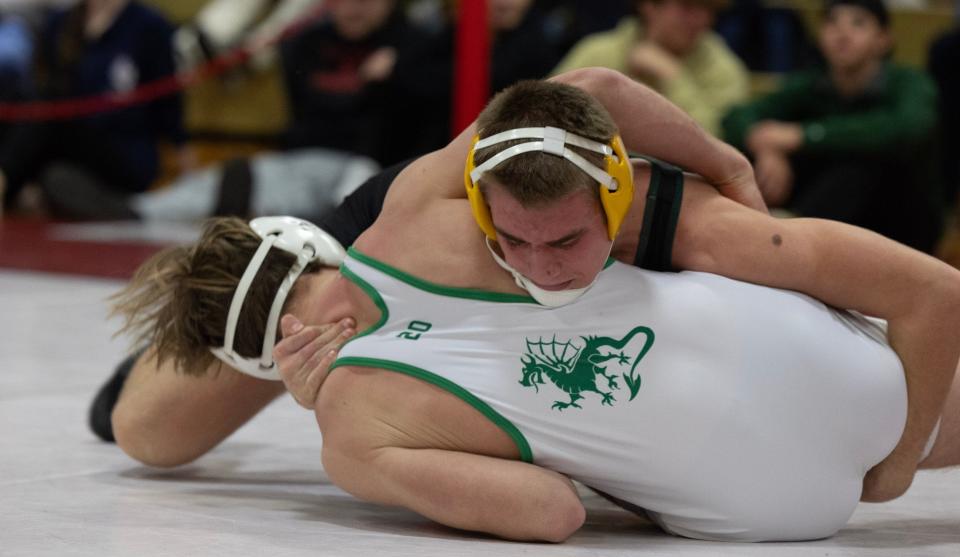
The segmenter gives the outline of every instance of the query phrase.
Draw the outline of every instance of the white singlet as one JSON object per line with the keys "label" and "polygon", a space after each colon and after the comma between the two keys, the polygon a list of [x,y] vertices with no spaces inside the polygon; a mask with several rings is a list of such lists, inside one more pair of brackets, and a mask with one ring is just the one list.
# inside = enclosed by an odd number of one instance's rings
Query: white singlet
{"label": "white singlet", "polygon": [[643,509],[669,533],[701,539],[746,541],[815,539],[832,535],[846,523],[858,503],[863,475],[895,448],[906,420],[906,388],[902,366],[879,327],[854,314],[833,310],[807,296],[700,273],[656,273],[613,262],[603,271],[594,287],[569,306],[548,310],[524,296],[443,287],[412,277],[351,249],[340,272],[361,286],[383,311],[382,320],[343,347],[334,366],[375,367],[408,374],[446,389],[474,406],[514,439],[523,458]]}

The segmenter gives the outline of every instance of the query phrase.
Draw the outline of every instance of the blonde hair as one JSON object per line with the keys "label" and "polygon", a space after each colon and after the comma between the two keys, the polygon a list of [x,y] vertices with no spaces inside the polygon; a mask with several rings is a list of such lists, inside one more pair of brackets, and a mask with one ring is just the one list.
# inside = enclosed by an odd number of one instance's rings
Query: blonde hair
{"label": "blonde hair", "polygon": [[[608,112],[598,101],[585,92],[573,86],[549,81],[521,81],[497,94],[477,118],[478,132],[481,138],[517,128],[550,126],[559,128],[602,143],[608,143],[617,133],[617,128]],[[527,153],[508,159],[483,175],[492,177],[524,206],[535,206],[551,202],[583,187],[599,196],[597,182],[576,166],[562,158],[544,153]],[[516,140],[497,144],[474,153],[474,163],[478,166],[505,149],[530,140]],[[570,147],[599,168],[604,168],[603,155],[577,147]],[[486,185],[481,177],[481,189]]]}
{"label": "blonde hair", "polygon": [[[200,238],[195,244],[168,248],[153,256],[140,267],[126,287],[112,297],[112,315],[121,315],[125,321],[118,334],[130,334],[139,347],[150,342],[156,347],[159,364],[172,358],[178,371],[199,376],[215,361],[209,348],[222,346],[227,315],[235,289],[251,258],[263,239],[243,220],[233,217],[212,219],[206,222]],[[270,250],[251,286],[240,313],[234,343],[234,350],[244,357],[259,357],[268,311],[280,284],[297,258],[288,252],[274,248]],[[316,272],[320,265],[312,262],[304,272]]]}

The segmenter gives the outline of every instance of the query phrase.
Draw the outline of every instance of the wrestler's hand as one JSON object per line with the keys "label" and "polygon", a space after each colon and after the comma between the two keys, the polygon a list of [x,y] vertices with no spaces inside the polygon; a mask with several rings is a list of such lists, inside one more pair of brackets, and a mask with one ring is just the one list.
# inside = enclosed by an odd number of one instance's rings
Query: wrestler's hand
{"label": "wrestler's hand", "polygon": [[709,181],[723,196],[743,205],[764,213],[768,213],[768,209],[757,183],[753,167],[745,159],[738,173],[729,175],[726,179],[711,178]]}
{"label": "wrestler's hand", "polygon": [[895,451],[868,472],[863,481],[863,490],[861,496],[861,501],[868,502],[885,502],[899,497],[905,493],[911,485],[918,466],[918,456],[914,454],[905,454],[901,452]]}
{"label": "wrestler's hand", "polygon": [[286,314],[281,321],[281,330],[284,338],[274,347],[273,356],[285,385],[298,404],[307,409],[313,410],[321,387],[326,377],[340,347],[355,334],[353,318],[345,318],[336,323],[313,326],[304,326],[294,315]]}

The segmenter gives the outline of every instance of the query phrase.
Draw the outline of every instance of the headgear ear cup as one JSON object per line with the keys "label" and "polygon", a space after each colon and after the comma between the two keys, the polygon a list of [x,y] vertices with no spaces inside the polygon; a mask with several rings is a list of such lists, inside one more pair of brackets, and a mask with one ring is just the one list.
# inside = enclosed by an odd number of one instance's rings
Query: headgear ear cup
{"label": "headgear ear cup", "polygon": [[[563,134],[559,146],[564,154],[560,155],[600,181],[600,198],[607,222],[608,237],[613,240],[626,216],[633,198],[633,181],[632,168],[622,141],[618,134],[606,145],[554,128],[521,128],[504,132],[484,139],[481,149],[502,141],[524,138],[545,138],[549,136],[556,136],[556,132]],[[464,172],[464,181],[472,212],[479,226],[489,239],[496,240],[496,233],[489,210],[478,184],[479,178],[483,171],[490,170],[505,160],[520,153],[533,151],[547,152],[546,142],[528,142],[506,149],[480,166],[478,175],[474,157],[480,139],[478,135],[473,138],[466,160]],[[605,172],[598,168],[567,148],[566,143],[605,154]],[[558,147],[554,142],[553,149]]]}
{"label": "headgear ear cup", "polygon": [[612,177],[617,187],[612,191],[603,185],[600,185],[600,199],[606,216],[609,239],[614,240],[619,229],[625,219],[632,202],[634,190],[632,167],[621,139],[618,134],[612,139],[611,144],[614,154],[606,156],[606,172]]}
{"label": "headgear ear cup", "polygon": [[472,141],[466,160],[464,172],[464,178],[467,195],[471,208],[472,213],[478,225],[488,238],[492,240],[496,240],[496,231],[493,225],[491,216],[487,205],[480,190],[479,184],[474,182],[471,175],[475,168],[474,157],[475,147],[480,138],[479,135],[475,135]]}

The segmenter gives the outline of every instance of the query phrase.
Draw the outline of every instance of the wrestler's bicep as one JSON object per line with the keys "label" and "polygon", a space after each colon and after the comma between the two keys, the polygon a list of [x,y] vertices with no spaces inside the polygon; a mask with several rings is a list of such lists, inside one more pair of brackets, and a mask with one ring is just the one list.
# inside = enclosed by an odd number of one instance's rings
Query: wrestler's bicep
{"label": "wrestler's bicep", "polygon": [[687,177],[673,249],[673,264],[676,269],[708,272],[766,286],[803,291],[807,290],[815,267],[814,235],[816,231],[814,227],[800,225],[799,219],[780,219],[748,208],[720,195],[714,188],[703,183],[700,179]]}
{"label": "wrestler's bicep", "polygon": [[171,358],[158,363],[155,350],[151,348],[138,359],[124,385],[111,416],[112,428],[118,444],[131,457],[152,466],[167,467],[188,463],[213,448],[245,423],[284,391],[282,383],[253,378],[214,361],[202,374],[199,369],[178,371]]}

